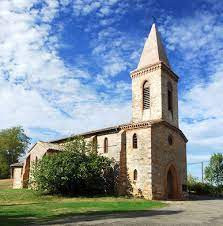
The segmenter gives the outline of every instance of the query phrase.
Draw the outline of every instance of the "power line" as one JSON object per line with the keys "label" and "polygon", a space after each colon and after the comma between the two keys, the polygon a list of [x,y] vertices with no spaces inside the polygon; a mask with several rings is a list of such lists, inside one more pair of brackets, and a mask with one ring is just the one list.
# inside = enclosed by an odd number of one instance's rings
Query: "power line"
{"label": "power line", "polygon": [[199,164],[200,165],[201,163],[201,174],[202,184],[204,181],[204,163],[210,162],[208,161],[200,161],[202,162],[189,163],[186,165],[195,165]]}
{"label": "power line", "polygon": [[196,162],[191,163],[187,163],[187,165],[192,165],[204,163],[207,162],[205,163],[209,162],[207,159],[206,161]]}

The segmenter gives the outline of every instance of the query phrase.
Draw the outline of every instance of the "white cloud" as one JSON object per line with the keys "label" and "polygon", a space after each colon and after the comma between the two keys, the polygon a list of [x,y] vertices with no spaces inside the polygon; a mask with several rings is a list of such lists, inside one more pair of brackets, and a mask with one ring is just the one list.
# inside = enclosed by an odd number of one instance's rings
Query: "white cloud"
{"label": "white cloud", "polygon": [[[216,4],[210,4],[207,10],[207,6],[204,5],[205,1],[201,1],[201,8],[194,11],[193,15],[192,15],[176,19],[167,15],[167,18],[163,18],[163,24],[160,29],[167,43],[167,48],[174,52],[174,56],[180,53],[183,62],[180,64],[173,59],[181,70],[183,65],[183,69],[187,69],[191,71],[191,76],[195,77],[195,79],[202,78],[202,76],[197,74],[207,70],[211,70],[214,72],[217,64],[222,64],[222,44],[223,40],[222,33],[223,32],[222,23],[220,19],[221,15],[219,11],[214,9]],[[194,76],[192,73],[196,73]],[[190,77],[187,79],[191,79]]]}
{"label": "white cloud", "polygon": [[107,65],[104,66],[104,73],[108,76],[113,76],[118,74],[122,71],[125,71],[126,69],[125,62],[124,62],[120,59],[115,58],[115,61],[112,62],[107,64]]}
{"label": "white cloud", "polygon": [[219,70],[215,74],[211,76],[211,80],[207,83],[203,82],[197,84],[185,94],[184,99],[180,103],[180,111],[182,119],[182,126],[189,138],[189,141],[194,144],[206,146],[206,149],[222,149],[223,145],[222,124],[223,126],[223,107],[222,103],[223,97],[222,89],[223,85],[223,72],[221,67],[219,64]]}
{"label": "white cloud", "polygon": [[[137,58],[139,55],[140,48],[137,46],[135,38],[131,37],[126,33],[120,31],[113,27],[102,28],[98,34],[94,41],[92,41],[92,46],[93,48],[92,53],[98,60],[98,66],[103,70],[97,77],[97,81],[99,85],[104,85],[108,88],[113,88],[115,84],[111,85],[108,83],[112,83],[111,82],[110,78],[118,76],[123,72],[132,70],[136,66]],[[133,57],[131,54],[134,53]]]}
{"label": "white cloud", "polygon": [[[58,51],[60,44],[57,36],[52,33],[52,20],[56,18],[60,11],[59,1],[46,0],[41,2],[43,4],[36,9],[35,5],[40,0],[26,1],[20,1],[18,6],[17,1],[5,0],[0,2],[0,100],[1,129],[16,125],[23,125],[31,137],[40,137],[45,139],[47,134],[51,138],[56,135],[84,131],[105,126],[108,126],[125,122],[130,118],[127,112],[130,112],[128,103],[120,99],[109,100],[109,96],[104,93],[98,93],[90,83],[89,85],[83,80],[90,79],[92,75],[87,70],[83,70],[75,66],[67,66],[59,56]],[[64,1],[60,1],[63,6],[69,5],[72,2]],[[99,4],[93,3],[89,5],[95,9],[100,6]],[[44,135],[40,135],[42,129]]]}
{"label": "white cloud", "polygon": [[98,0],[93,1],[89,0],[74,0],[73,3],[73,10],[75,15],[78,16],[86,16],[93,12],[98,11],[97,15],[100,17],[105,17],[110,15],[112,11],[111,10],[112,7],[116,4],[122,1],[118,0],[112,0],[108,1]]}
{"label": "white cloud", "polygon": [[110,14],[110,10],[109,7],[105,6],[107,7],[104,7],[100,9],[100,13],[105,16],[109,15]]}
{"label": "white cloud", "polygon": [[[116,25],[128,10],[130,5],[128,1],[112,0],[105,1],[99,0],[95,1],[85,0],[45,0],[40,2],[44,4],[40,8],[34,7],[40,0],[1,0],[0,5],[0,102],[1,128],[22,124],[31,136],[45,139],[75,132],[79,132],[130,121],[131,104],[130,99],[130,93],[131,85],[126,81],[120,81],[121,77],[117,78],[122,72],[133,69],[136,65],[142,43],[134,36],[129,36],[128,32],[121,31]],[[206,150],[213,151],[220,150],[223,144],[222,127],[222,89],[223,85],[221,64],[222,60],[222,24],[214,10],[209,12],[203,8],[196,11],[193,17],[174,20],[165,13],[165,29],[163,33],[169,49],[180,55],[189,66],[190,73],[186,79],[196,78],[188,90],[184,91],[184,95],[180,101],[181,127],[188,137],[190,145],[201,147],[205,153],[188,157],[192,160],[206,159],[209,154]],[[52,33],[52,21],[67,7],[72,8],[76,20],[85,19],[84,27],[93,35],[91,45],[93,62],[88,62],[89,58],[83,57],[86,62],[75,65],[67,65],[59,55],[58,50],[65,43],[61,43],[58,36]],[[135,5],[137,9],[143,9],[155,1],[136,0]],[[94,63],[98,69],[97,74],[91,74],[85,63]],[[201,70],[192,73],[198,66],[209,73],[208,78],[202,77]],[[106,89],[99,92],[95,85],[103,85]],[[183,62],[178,63],[180,67],[186,67]],[[65,27],[61,24],[60,31]],[[91,32],[97,27],[97,32]]]}
{"label": "white cloud", "polygon": [[217,9],[214,1],[210,5],[207,1],[200,1],[200,7],[191,14],[181,18],[177,18],[167,15],[160,20],[164,22],[159,28],[164,38],[167,43],[167,47],[170,51],[175,68],[181,77],[180,84],[181,91],[179,107],[181,122],[181,128],[187,136],[189,140],[189,152],[194,152],[199,149],[199,152],[208,154],[213,152],[222,150],[223,143],[222,124],[223,109],[222,104],[223,95],[222,93],[223,81],[222,48],[223,50],[222,25],[222,20],[220,19],[222,15],[220,8]]}

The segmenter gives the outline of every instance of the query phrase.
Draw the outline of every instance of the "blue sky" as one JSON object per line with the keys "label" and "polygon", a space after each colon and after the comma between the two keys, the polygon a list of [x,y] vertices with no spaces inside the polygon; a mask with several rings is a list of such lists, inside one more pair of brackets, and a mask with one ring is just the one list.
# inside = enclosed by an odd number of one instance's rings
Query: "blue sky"
{"label": "blue sky", "polygon": [[[128,73],[136,68],[145,40],[149,32],[152,22],[152,16],[155,16],[160,31],[173,69],[180,76],[179,91],[180,127],[189,139],[188,148],[188,162],[195,162],[209,159],[210,154],[214,152],[223,152],[223,134],[222,130],[223,120],[223,94],[222,90],[223,84],[222,72],[223,68],[223,4],[217,0],[198,0],[194,1],[160,0],[57,0],[0,0],[0,103],[1,129],[17,125],[22,125],[27,133],[34,140],[48,140],[71,134],[127,122],[131,120],[131,81]],[[192,170],[198,175],[198,170]]]}

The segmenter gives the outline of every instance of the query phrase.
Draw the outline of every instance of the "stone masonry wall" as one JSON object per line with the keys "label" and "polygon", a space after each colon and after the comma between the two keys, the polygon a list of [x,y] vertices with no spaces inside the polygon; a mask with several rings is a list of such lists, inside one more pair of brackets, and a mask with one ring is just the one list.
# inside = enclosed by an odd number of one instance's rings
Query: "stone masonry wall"
{"label": "stone masonry wall", "polygon": [[[118,131],[120,132],[87,137],[86,140],[90,141],[94,140],[97,144],[98,150],[97,148],[98,153],[114,160],[120,167],[120,180],[118,184],[118,188],[119,194],[123,194],[127,193],[127,183],[129,188],[128,191],[135,196],[141,196],[150,199],[165,198],[165,177],[167,165],[173,161],[176,165],[178,176],[178,186],[181,193],[182,189],[182,185],[186,182],[186,145],[184,140],[177,131],[162,124],[156,124],[145,128],[134,128]],[[39,143],[37,143],[30,153],[30,161],[31,165],[36,159],[41,159],[46,152],[46,149]],[[137,142],[138,146],[137,149],[133,149],[133,145],[132,138],[135,133],[137,136]],[[104,154],[104,139],[108,137],[108,152]],[[171,147],[168,143],[168,137],[170,134],[173,138],[173,144]],[[137,180],[133,179],[134,170],[137,170]]]}
{"label": "stone masonry wall", "polygon": [[[132,186],[132,194],[135,196],[142,196],[146,198],[151,199],[152,197],[152,185],[151,170],[152,172],[151,163],[151,128],[138,128],[140,129],[136,129],[128,130],[126,132],[126,141],[127,149],[126,147],[127,157],[127,167],[128,175],[130,182]],[[132,142],[132,138],[134,134],[135,132],[137,135],[138,146],[137,149],[133,149]],[[135,168],[137,171],[137,179],[135,182],[133,178]]]}
{"label": "stone masonry wall", "polygon": [[[157,70],[145,73],[138,76],[132,78],[132,112],[133,116],[132,118],[133,122],[139,122],[151,120],[164,120],[178,128],[178,90],[177,79],[165,71],[161,69],[157,69]],[[150,85],[150,109],[143,110],[143,86],[146,80]],[[172,94],[173,112],[168,111],[168,81],[172,86]]]}
{"label": "stone masonry wall", "polygon": [[[100,135],[98,136],[97,137],[98,154],[100,154],[109,158],[113,159],[118,162],[119,162],[120,158],[121,144],[121,133],[115,133],[113,134]],[[104,139],[107,138],[108,140],[108,152],[106,153],[104,153]]]}
{"label": "stone masonry wall", "polygon": [[31,150],[29,154],[30,154],[30,164],[31,162],[30,166],[32,167],[32,164],[36,162],[36,160],[41,159],[46,152],[46,149],[42,146],[40,142],[37,142],[37,143],[33,149]]}
{"label": "stone masonry wall", "polygon": [[24,163],[23,170],[22,178],[23,182],[23,187],[27,187],[28,186],[28,182],[30,178],[30,170],[31,170],[34,163],[43,157],[47,150],[44,147],[41,143],[42,142],[37,142],[36,144],[29,153]]}
{"label": "stone masonry wall", "polygon": [[[175,80],[174,80],[172,76],[171,76],[167,73],[163,71],[162,74],[162,119],[173,125],[178,128],[178,82]],[[173,90],[172,92],[173,112],[170,112],[168,109],[168,81],[172,86]]]}
{"label": "stone masonry wall", "polygon": [[[125,131],[121,130],[120,132],[111,134],[99,135],[97,137],[98,153],[102,155],[112,159],[121,166],[120,171],[121,177],[119,182],[118,187],[119,194],[124,194],[129,192],[135,196],[142,196],[151,200],[152,196],[152,187],[151,180],[152,182],[151,165],[151,128],[140,128],[138,129],[133,129]],[[133,150],[132,143],[132,138],[134,133],[138,134],[137,135],[138,143],[138,148]],[[108,137],[108,153],[104,153],[104,139]],[[133,181],[133,173],[136,168],[138,175],[137,181]],[[90,141],[91,137],[86,140]],[[123,191],[128,188],[128,191]]]}
{"label": "stone masonry wall", "polygon": [[[167,198],[166,190],[166,181],[167,169],[170,164],[172,164],[176,167],[178,186],[179,195],[181,196],[183,195],[182,190],[182,185],[186,183],[186,178],[187,174],[186,169],[186,143],[180,133],[164,125],[159,124],[152,126],[152,169],[153,199],[163,199]],[[168,141],[168,136],[171,135],[173,139],[173,143],[171,146]]]}
{"label": "stone masonry wall", "polygon": [[14,167],[13,170],[13,189],[18,189],[22,188],[22,167]]}
{"label": "stone masonry wall", "polygon": [[[145,74],[135,77],[132,80],[132,114],[133,114],[132,118],[133,122],[140,122],[144,121],[161,119],[162,117],[162,101],[161,96],[162,98],[161,91],[161,69],[154,71],[145,73]],[[146,81],[148,81],[150,85],[150,109],[144,110],[143,112],[143,86]]]}

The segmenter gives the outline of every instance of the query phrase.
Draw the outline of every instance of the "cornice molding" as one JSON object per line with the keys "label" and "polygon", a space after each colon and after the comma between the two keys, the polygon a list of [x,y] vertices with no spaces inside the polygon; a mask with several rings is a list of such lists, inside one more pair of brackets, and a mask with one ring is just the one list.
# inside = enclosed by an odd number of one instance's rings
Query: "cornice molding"
{"label": "cornice molding", "polygon": [[146,67],[139,69],[137,69],[131,72],[130,73],[131,78],[133,78],[138,77],[147,73],[148,73],[161,69],[161,62],[160,62],[153,64],[149,65]]}
{"label": "cornice molding", "polygon": [[132,123],[120,126],[120,129],[127,130],[135,129],[140,128],[146,128],[151,127],[151,122],[149,121],[146,122]]}
{"label": "cornice molding", "polygon": [[156,71],[160,69],[165,71],[170,75],[172,76],[174,80],[178,81],[179,77],[164,63],[161,60],[160,62],[153,64],[149,65],[146,67],[139,69],[133,70],[135,71],[130,72],[130,75],[132,79],[154,71]]}
{"label": "cornice molding", "polygon": [[152,120],[150,121],[140,122],[136,123],[132,123],[124,125],[121,125],[120,128],[122,130],[126,130],[124,131],[128,130],[142,128],[148,128],[157,126],[162,125],[164,125],[180,134],[182,138],[183,138],[185,142],[189,142],[188,141],[186,137],[180,129],[163,120]]}

